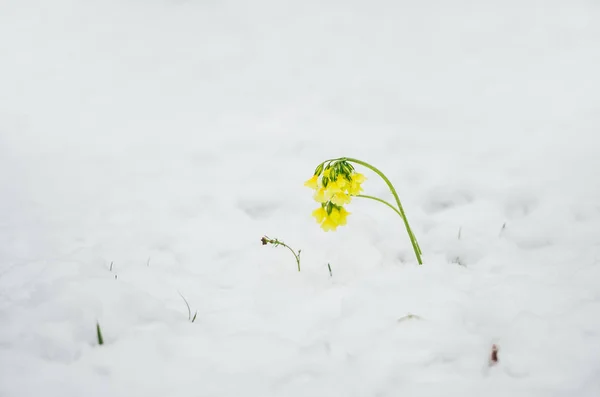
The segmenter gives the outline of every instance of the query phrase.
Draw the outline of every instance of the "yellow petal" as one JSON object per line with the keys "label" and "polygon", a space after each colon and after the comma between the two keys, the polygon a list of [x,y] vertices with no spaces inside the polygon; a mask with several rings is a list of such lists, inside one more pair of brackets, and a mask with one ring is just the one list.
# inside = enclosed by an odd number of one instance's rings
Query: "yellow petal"
{"label": "yellow petal", "polygon": [[321,227],[324,231],[328,232],[329,231],[335,231],[337,227],[337,224],[330,218],[332,217],[327,217],[321,225]]}
{"label": "yellow petal", "polygon": [[339,217],[338,224],[339,226],[343,226],[346,225],[347,221],[347,216],[351,214],[344,208],[342,207],[340,207],[339,212]]}
{"label": "yellow petal", "polygon": [[354,181],[360,184],[364,182],[366,179],[366,178],[363,174],[357,173],[353,173],[351,176],[352,181]]}
{"label": "yellow petal", "polygon": [[332,195],[339,192],[342,192],[342,190],[337,181],[330,181],[327,186],[326,188],[331,194]]}
{"label": "yellow petal", "polygon": [[331,221],[337,225],[340,217],[340,213],[338,209],[337,208],[333,208],[328,216]]}
{"label": "yellow petal", "polygon": [[305,182],[303,185],[316,190],[318,187],[318,175],[314,175],[314,176]]}
{"label": "yellow petal", "polygon": [[340,175],[339,175],[336,181],[335,180],[336,187],[340,189],[340,190],[344,190],[344,189],[348,184],[348,182],[344,176]]}
{"label": "yellow petal", "polygon": [[321,207],[319,207],[312,212],[312,216],[317,220],[317,223],[321,224],[325,219],[327,217],[327,213],[325,209]]}
{"label": "yellow petal", "polygon": [[334,194],[331,199],[331,202],[336,205],[340,206],[351,203],[351,197],[344,193],[341,192]]}
{"label": "yellow petal", "polygon": [[326,203],[327,202],[331,199],[332,193],[328,190],[325,188],[323,188],[322,187],[317,189],[313,197],[314,197],[315,201],[322,203]]}
{"label": "yellow petal", "polygon": [[363,190],[360,184],[353,181],[350,186],[349,186],[347,191],[349,195],[355,196],[361,193]]}

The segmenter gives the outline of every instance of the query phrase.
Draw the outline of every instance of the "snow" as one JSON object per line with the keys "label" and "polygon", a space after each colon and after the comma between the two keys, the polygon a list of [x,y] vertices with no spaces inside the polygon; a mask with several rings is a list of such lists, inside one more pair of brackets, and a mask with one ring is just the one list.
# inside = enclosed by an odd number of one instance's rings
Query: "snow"
{"label": "snow", "polygon": [[[600,118],[600,8],[594,1],[339,1],[89,0],[12,0],[0,5],[0,396],[398,396],[600,396],[600,183],[597,179]],[[380,168],[395,185],[424,254],[424,266],[418,266],[400,219],[382,204],[354,199],[347,225],[332,234],[321,231],[309,215],[316,205],[303,183],[322,160],[341,156],[357,157]],[[265,233],[302,250],[301,273],[289,251],[259,243]],[[362,168],[368,178],[365,193],[390,198],[384,182]],[[499,347],[498,364],[488,365],[493,343]],[[96,323],[100,323],[105,344],[97,344]],[[192,324],[182,294],[198,317]]]}

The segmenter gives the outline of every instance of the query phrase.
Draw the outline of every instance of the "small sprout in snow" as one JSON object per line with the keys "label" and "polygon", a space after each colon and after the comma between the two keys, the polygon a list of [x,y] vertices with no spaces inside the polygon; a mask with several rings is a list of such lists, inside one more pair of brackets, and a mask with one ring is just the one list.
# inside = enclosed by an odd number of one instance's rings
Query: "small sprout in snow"
{"label": "small sprout in snow", "polygon": [[459,256],[458,256],[451,262],[457,264],[460,266],[466,267],[466,264],[463,262],[461,260]]}
{"label": "small sprout in snow", "polygon": [[192,318],[191,309],[185,297],[178,291],[179,294],[184,301],[187,307],[188,313],[188,320],[193,323],[196,319],[197,315],[197,310],[194,314]]}
{"label": "small sprout in snow", "polygon": [[330,275],[331,278],[332,276],[332,270],[330,265],[328,262],[328,267]]}
{"label": "small sprout in snow", "polygon": [[290,250],[294,256],[297,263],[297,268],[299,272],[300,270],[300,258],[301,250],[300,250],[296,253],[293,249],[283,242],[277,239],[272,239],[267,236],[263,236],[261,239],[262,245],[272,244],[275,247],[279,246],[283,246]]}
{"label": "small sprout in snow", "polygon": [[500,231],[499,234],[499,238],[502,235],[506,227],[506,221],[502,226]]}
{"label": "small sprout in snow", "polygon": [[96,329],[97,333],[97,340],[99,345],[103,345],[104,343],[102,334],[100,326],[98,322],[97,323]]}
{"label": "small sprout in snow", "polygon": [[420,316],[412,314],[411,315],[410,313],[405,316],[404,316],[399,319],[398,318],[398,322],[403,322],[405,321],[414,319],[418,320],[422,319]]}

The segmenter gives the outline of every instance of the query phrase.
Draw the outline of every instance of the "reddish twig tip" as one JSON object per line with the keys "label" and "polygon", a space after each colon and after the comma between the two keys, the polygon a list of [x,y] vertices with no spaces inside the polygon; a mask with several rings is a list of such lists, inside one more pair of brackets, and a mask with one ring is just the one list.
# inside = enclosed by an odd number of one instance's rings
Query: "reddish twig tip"
{"label": "reddish twig tip", "polygon": [[492,348],[489,362],[490,366],[494,365],[498,363],[498,353],[499,349],[497,345],[493,343]]}

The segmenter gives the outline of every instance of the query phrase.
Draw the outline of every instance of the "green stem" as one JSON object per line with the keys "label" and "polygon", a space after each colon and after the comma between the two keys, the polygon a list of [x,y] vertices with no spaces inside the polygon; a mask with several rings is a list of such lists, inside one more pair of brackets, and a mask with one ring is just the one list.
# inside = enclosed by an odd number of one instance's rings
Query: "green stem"
{"label": "green stem", "polygon": [[398,207],[398,212],[402,219],[405,225],[408,234],[411,241],[412,246],[418,262],[420,266],[422,263],[421,255],[422,253],[417,241],[411,229],[404,211],[397,193],[391,182],[389,180],[380,170],[366,162],[357,159],[345,157],[338,160],[344,160],[358,164],[366,167],[370,169],[381,177],[385,182],[387,184],[395,199]]}
{"label": "green stem", "polygon": [[297,255],[294,250],[290,247],[284,243],[280,241],[278,241],[279,244],[287,248],[291,251],[295,258],[297,263],[298,269],[299,273],[300,271],[300,256],[299,258],[300,250]]}
{"label": "green stem", "polygon": [[398,209],[391,204],[384,200],[377,197],[366,195],[357,195],[354,197],[358,197],[365,198],[377,201],[382,203],[389,207],[400,216],[402,217],[402,216]]}
{"label": "green stem", "polygon": [[265,235],[261,239],[262,245],[271,244],[276,247],[280,245],[286,247],[294,256],[296,260],[298,268],[299,273],[300,271],[300,258],[301,250],[298,250],[298,251],[297,255],[296,253],[292,248],[283,242],[278,240],[277,238],[272,239]]}

